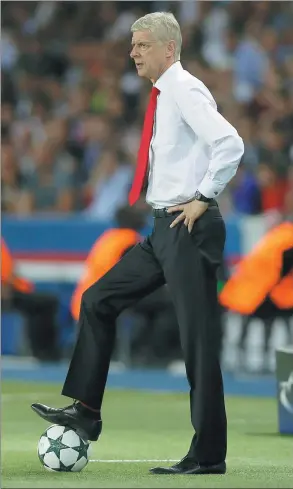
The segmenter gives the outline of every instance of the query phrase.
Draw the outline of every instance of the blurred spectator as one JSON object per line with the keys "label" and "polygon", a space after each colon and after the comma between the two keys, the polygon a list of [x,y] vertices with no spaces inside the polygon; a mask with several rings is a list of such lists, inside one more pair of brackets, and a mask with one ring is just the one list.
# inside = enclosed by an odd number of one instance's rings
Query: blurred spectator
{"label": "blurred spectator", "polygon": [[252,173],[245,170],[244,165],[240,165],[237,173],[231,185],[231,195],[233,204],[235,211],[245,214],[252,215],[259,214],[262,209],[261,194],[258,184],[256,176]]}
{"label": "blurred spectator", "polygon": [[20,190],[22,183],[22,178],[17,163],[13,149],[13,147],[2,135],[1,154],[1,165],[2,169],[1,176],[1,208],[2,212],[5,212],[10,214],[17,213],[18,209],[20,194]]}
{"label": "blurred spectator", "polygon": [[32,152],[33,166],[32,172],[27,172],[23,186],[21,212],[27,214],[34,211],[47,212],[69,212],[76,209],[76,181],[75,177],[76,169],[75,160],[68,152],[65,145],[67,131],[66,122],[59,120],[51,120],[46,123],[45,128],[46,140],[38,144]]}
{"label": "blurred spectator", "polygon": [[94,167],[91,175],[90,182],[86,187],[87,197],[90,201],[86,214],[91,217],[102,220],[112,220],[118,208],[126,204],[129,190],[131,185],[132,177],[132,168],[124,162],[118,152],[110,149],[103,153],[97,163]]}
{"label": "blurred spectator", "polygon": [[3,238],[1,240],[1,305],[2,311],[16,311],[22,314],[25,320],[25,326],[31,352],[34,357],[41,361],[58,361],[61,357],[60,348],[58,344],[58,334],[57,313],[59,302],[57,297],[53,294],[36,291],[34,285],[28,280],[18,275],[13,257],[8,247]]}
{"label": "blurred spectator", "polygon": [[264,47],[264,43],[270,34],[259,29],[259,24],[248,25],[248,26],[245,36],[239,43],[236,48],[235,55],[234,73],[235,89],[234,93],[237,101],[243,103],[250,102],[254,97],[258,90],[262,87],[265,82],[265,78],[267,74],[269,66],[269,53]]}
{"label": "blurred spectator", "polygon": [[234,312],[242,315],[241,324],[241,335],[239,341],[239,353],[238,358],[240,368],[245,367],[247,354],[246,342],[249,328],[252,318],[258,318],[262,320],[263,332],[263,363],[262,368],[265,373],[269,368],[269,360],[268,355],[273,326],[276,318],[282,318],[286,327],[287,339],[287,344],[291,344],[293,339],[291,329],[290,320],[293,316],[293,223],[284,222],[275,225],[259,240],[251,251],[241,260],[236,269],[229,278],[220,293],[219,298],[221,305]]}
{"label": "blurred spectator", "polygon": [[118,260],[143,239],[140,233],[145,224],[145,216],[143,212],[131,207],[126,206],[118,209],[115,214],[116,226],[107,230],[98,237],[89,252],[83,266],[83,271],[71,298],[71,304],[70,308],[73,319],[77,322],[79,317],[82,296],[85,291],[117,264]]}
{"label": "blurred spectator", "polygon": [[261,207],[264,212],[274,210],[278,211],[282,214],[285,210],[285,202],[286,192],[288,188],[288,181],[281,175],[273,164],[264,163],[260,163],[258,169],[258,179],[260,187],[261,197]]}
{"label": "blurred spectator", "polygon": [[285,197],[285,217],[289,219],[293,220],[293,164],[290,165],[288,172],[288,186],[287,191]]}
{"label": "blurred spectator", "polygon": [[2,2],[2,32],[1,83],[2,109],[1,132],[4,145],[3,156],[6,162],[2,182],[2,210],[9,213],[62,212],[83,212],[97,219],[112,219],[116,210],[126,199],[138,147],[146,99],[149,89],[148,83],[139,78],[129,57],[130,26],[136,18],[150,11],[163,9],[172,10],[181,23],[183,40],[182,64],[207,85],[215,95],[220,111],[239,131],[245,142],[245,152],[239,174],[228,186],[222,199],[231,201],[233,210],[245,214],[255,214],[274,209],[285,215],[292,214],[292,182],[293,144],[292,135],[293,113],[293,63],[292,4],[288,2],[204,2],[177,2],[144,1],[122,2],[46,2]]}

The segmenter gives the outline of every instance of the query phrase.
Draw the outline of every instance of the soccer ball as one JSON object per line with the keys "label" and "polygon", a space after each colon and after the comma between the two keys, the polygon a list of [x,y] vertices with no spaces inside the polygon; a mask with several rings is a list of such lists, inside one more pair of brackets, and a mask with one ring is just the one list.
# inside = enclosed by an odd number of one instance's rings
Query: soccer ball
{"label": "soccer ball", "polygon": [[89,458],[89,453],[90,443],[84,440],[71,428],[59,425],[51,425],[42,435],[38,443],[38,455],[40,460],[44,467],[48,470],[60,472],[79,472],[87,465]]}

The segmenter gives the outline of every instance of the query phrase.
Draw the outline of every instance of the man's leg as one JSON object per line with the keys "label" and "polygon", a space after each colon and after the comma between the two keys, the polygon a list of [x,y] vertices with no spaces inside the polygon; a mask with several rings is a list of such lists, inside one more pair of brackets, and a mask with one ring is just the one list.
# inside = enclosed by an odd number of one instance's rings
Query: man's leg
{"label": "man's leg", "polygon": [[32,409],[41,417],[52,424],[68,425],[77,431],[83,437],[90,440],[97,440],[101,431],[102,424],[100,416],[100,411],[108,373],[111,357],[114,347],[116,328],[115,321],[120,312],[134,303],[145,295],[162,286],[165,280],[161,268],[154,255],[149,238],[143,244],[139,244],[128,253],[106,274],[83,294],[80,313],[78,337],[62,394],[80,401],[68,407],[55,409],[39,403],[32,404]]}
{"label": "man's leg", "polygon": [[178,326],[173,304],[166,286],[163,286],[139,302],[133,309],[137,313],[144,317],[143,326],[137,334],[132,346],[136,354],[143,353],[145,362],[164,364],[169,360],[171,353],[171,358],[174,358],[174,345],[180,347]]}
{"label": "man's leg", "polygon": [[163,284],[164,280],[162,271],[153,254],[149,240],[146,240],[142,245],[138,245],[128,253],[104,276],[83,294],[79,322],[79,334],[69,369],[62,392],[63,395],[76,399],[95,409],[100,409],[107,378],[111,356],[114,348],[116,329],[116,318],[124,309],[129,307],[134,303]]}
{"label": "man's leg", "polygon": [[284,324],[286,329],[287,339],[287,344],[293,344],[293,331],[291,327],[291,319],[293,316],[293,312],[292,308],[288,314],[289,315],[284,315],[283,318]]}
{"label": "man's leg", "polygon": [[245,370],[247,366],[247,361],[246,363],[247,355],[247,340],[249,329],[249,328],[252,318],[250,315],[240,316],[241,325],[241,329],[240,336],[238,343],[238,362],[237,367],[241,370]]}
{"label": "man's leg", "polygon": [[[187,458],[203,466],[213,466],[215,470],[224,471],[226,467],[218,464],[223,464],[226,456],[227,434],[227,427],[222,378],[219,361],[219,349],[220,321],[217,300],[217,283],[216,270],[221,260],[225,239],[225,229],[223,221],[217,208],[212,207],[195,224],[191,236],[183,224],[173,229],[168,229],[172,219],[166,218],[161,218],[161,228],[165,227],[165,252],[160,251],[164,248],[159,248],[160,262],[162,257],[164,272],[174,303],[180,330],[181,341],[186,367],[187,375],[190,386],[190,396],[191,418],[195,432]],[[193,473],[198,473],[199,468]]]}
{"label": "man's leg", "polygon": [[270,344],[275,318],[271,317],[262,320],[263,334],[263,339],[262,366],[262,373],[266,373],[270,371],[270,363],[269,358],[270,348]]}
{"label": "man's leg", "polygon": [[[170,286],[173,290],[177,315],[179,324],[182,348],[186,366],[187,375],[190,387],[190,399],[191,419],[195,432],[189,452],[190,457],[203,465],[218,464],[226,459],[226,418],[224,400],[222,377],[220,368],[218,347],[220,331],[220,319],[218,315],[217,300],[217,282],[214,272],[208,268],[205,259],[198,253],[193,253],[193,260],[189,261],[187,257],[178,260],[178,265],[181,269],[181,273]],[[187,293],[187,287],[182,284],[186,280],[188,287]]]}
{"label": "man's leg", "polygon": [[51,361],[59,360],[61,356],[58,341],[58,327],[57,322],[58,298],[52,294],[44,292],[37,292],[24,293],[14,289],[12,300],[12,306],[23,314],[25,318],[27,335],[29,340],[31,350],[33,355],[40,360]]}

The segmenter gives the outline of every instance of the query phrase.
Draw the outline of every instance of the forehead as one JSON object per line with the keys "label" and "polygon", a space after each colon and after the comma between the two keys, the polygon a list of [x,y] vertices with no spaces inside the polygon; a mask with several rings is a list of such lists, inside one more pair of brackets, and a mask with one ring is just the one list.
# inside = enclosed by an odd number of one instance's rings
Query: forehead
{"label": "forehead", "polygon": [[154,37],[152,33],[148,30],[142,30],[144,31],[139,31],[133,32],[132,40],[132,44],[139,42],[143,42],[154,41]]}

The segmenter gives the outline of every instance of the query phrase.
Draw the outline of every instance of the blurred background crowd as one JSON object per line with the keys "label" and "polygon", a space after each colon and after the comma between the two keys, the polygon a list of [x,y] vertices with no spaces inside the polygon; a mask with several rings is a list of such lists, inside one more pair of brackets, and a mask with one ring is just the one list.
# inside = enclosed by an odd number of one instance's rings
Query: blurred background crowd
{"label": "blurred background crowd", "polygon": [[[234,216],[269,216],[268,222],[274,223],[293,219],[293,2],[273,1],[156,1],[2,1],[1,78],[2,111],[1,116],[1,207],[3,215],[9,217],[41,217],[76,216],[89,219],[98,230],[99,223],[116,223],[120,227],[138,231],[137,217],[125,206],[133,177],[144,114],[151,83],[138,77],[133,63],[129,56],[131,43],[130,26],[139,17],[152,11],[172,11],[181,25],[183,40],[181,60],[183,66],[207,85],[217,102],[219,111],[236,127],[245,144],[245,152],[237,174],[218,199],[224,217]],[[135,311],[140,317],[140,326],[132,338],[132,354],[141,362],[167,361],[180,357],[177,322],[165,288],[139,305]],[[61,286],[56,277],[54,297],[33,295],[7,297],[16,309],[27,315],[33,355],[40,359],[57,359],[55,324],[53,318],[58,307],[57,298],[62,302]],[[267,356],[272,327],[269,323],[263,331],[263,370],[268,368]],[[249,318],[244,319],[238,350],[243,353]],[[120,343],[122,356],[129,355],[129,329],[126,324],[126,337]],[[142,210],[144,222],[151,213],[142,198],[136,209]],[[227,280],[229,271],[225,262],[219,276],[219,284]],[[222,334],[227,324],[224,308],[222,314]],[[24,231],[18,231],[13,237],[21,242]],[[290,324],[286,318],[286,331],[290,343]],[[103,271],[103,261],[110,248],[106,247],[100,264]],[[51,287],[49,275],[42,279]],[[47,330],[44,324],[44,315],[48,318]],[[7,323],[7,331],[12,331],[11,324]],[[227,356],[232,356],[229,343]],[[231,331],[236,329],[233,322]]]}
{"label": "blurred background crowd", "polygon": [[36,213],[58,213],[81,212],[93,219],[108,220],[113,218],[117,209],[126,202],[134,168],[145,106],[150,87],[149,83],[138,78],[130,57],[130,26],[137,17],[154,10],[171,10],[179,20],[183,33],[182,65],[207,85],[213,94],[223,115],[237,128],[245,143],[245,153],[238,173],[219,200],[224,215],[234,211],[250,215],[271,211],[289,217],[293,212],[293,53],[292,2],[198,1],[183,1],[64,2],[56,1],[2,2],[2,38],[1,77],[2,115],[1,123],[2,195],[1,200],[2,212],[19,215],[30,215]]}

